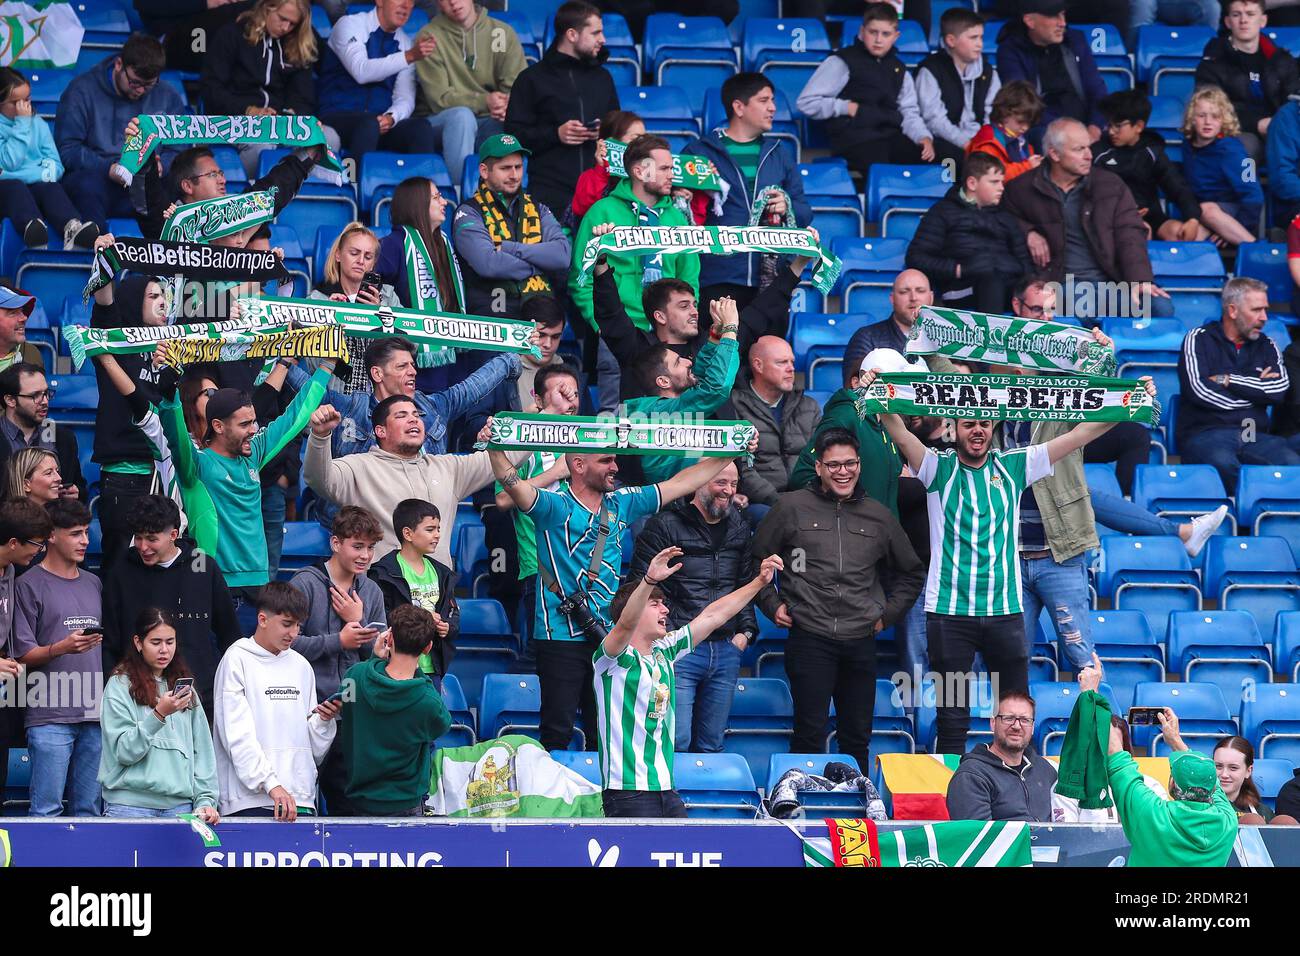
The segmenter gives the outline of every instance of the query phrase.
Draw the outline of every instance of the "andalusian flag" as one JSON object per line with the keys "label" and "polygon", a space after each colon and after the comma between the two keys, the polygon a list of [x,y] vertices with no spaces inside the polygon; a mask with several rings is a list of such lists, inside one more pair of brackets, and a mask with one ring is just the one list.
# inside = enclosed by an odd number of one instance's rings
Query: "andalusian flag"
{"label": "andalusian flag", "polygon": [[0,868],[12,866],[12,852],[8,834],[5,830],[0,830]]}
{"label": "andalusian flag", "polygon": [[948,820],[946,793],[951,776],[957,767],[962,755],[948,754],[882,754],[879,758],[886,786],[892,795],[894,820]]}
{"label": "andalusian flag", "polygon": [[0,2],[0,65],[30,69],[71,67],[75,65],[84,34],[84,28],[70,3],[12,2]]}
{"label": "andalusian flag", "polygon": [[1018,821],[951,821],[881,832],[874,821],[859,819],[827,819],[828,838],[802,838],[805,866],[812,867],[1031,867],[1031,839],[1028,824]]}
{"label": "andalusian flag", "polygon": [[472,746],[438,749],[434,756],[430,790],[432,807],[436,815],[472,818],[521,817],[603,817],[602,788],[554,760],[536,740],[520,735],[508,735]]}

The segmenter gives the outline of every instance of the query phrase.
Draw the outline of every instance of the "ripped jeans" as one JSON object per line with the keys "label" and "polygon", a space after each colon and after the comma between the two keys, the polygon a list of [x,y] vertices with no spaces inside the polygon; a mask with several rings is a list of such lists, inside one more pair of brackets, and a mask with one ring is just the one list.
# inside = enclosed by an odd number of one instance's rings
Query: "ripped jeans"
{"label": "ripped jeans", "polygon": [[1090,610],[1087,573],[1082,553],[1059,564],[1050,557],[1030,560],[1021,558],[1022,592],[1026,639],[1031,651],[1042,607],[1048,608],[1071,670],[1075,671],[1090,663],[1093,650],[1090,638]]}

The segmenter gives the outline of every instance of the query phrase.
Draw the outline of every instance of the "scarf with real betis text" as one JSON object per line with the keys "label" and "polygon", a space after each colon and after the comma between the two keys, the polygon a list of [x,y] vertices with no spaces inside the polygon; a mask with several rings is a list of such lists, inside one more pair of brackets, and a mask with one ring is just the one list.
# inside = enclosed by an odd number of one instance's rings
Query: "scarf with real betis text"
{"label": "scarf with real betis text", "polygon": [[318,119],[312,116],[292,115],[198,115],[142,114],[135,117],[140,132],[124,142],[119,163],[132,176],[140,171],[156,149],[171,145],[228,144],[251,143],[299,148],[321,145],[325,147],[326,154],[320,165],[340,174],[344,170],[339,158],[328,148],[323,130]]}

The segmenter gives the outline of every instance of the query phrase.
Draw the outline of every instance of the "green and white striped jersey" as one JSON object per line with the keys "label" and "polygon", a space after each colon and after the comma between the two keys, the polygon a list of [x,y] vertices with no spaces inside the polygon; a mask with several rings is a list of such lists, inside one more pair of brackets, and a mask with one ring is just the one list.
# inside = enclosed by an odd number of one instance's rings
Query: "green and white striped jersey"
{"label": "green and white striped jersey", "polygon": [[1038,444],[1007,451],[991,451],[982,466],[974,469],[961,463],[954,449],[940,454],[928,449],[917,476],[927,490],[931,553],[926,592],[925,611],[954,616],[996,616],[1022,613],[1021,579],[1018,549],[1020,497],[1026,486],[1054,472],[1045,445]]}
{"label": "green and white striped jersey", "polygon": [[645,656],[628,645],[616,658],[607,654],[602,643],[593,656],[602,775],[605,788],[615,790],[666,791],[673,789],[673,747],[675,723],[675,690],[674,661],[693,649],[690,627],[685,625],[651,644],[651,653]]}

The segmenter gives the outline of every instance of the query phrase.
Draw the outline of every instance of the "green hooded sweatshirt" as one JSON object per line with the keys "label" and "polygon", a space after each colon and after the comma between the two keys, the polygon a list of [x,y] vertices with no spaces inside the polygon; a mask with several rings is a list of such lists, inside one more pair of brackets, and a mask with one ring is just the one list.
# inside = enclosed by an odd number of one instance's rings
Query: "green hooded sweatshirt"
{"label": "green hooded sweatshirt", "polygon": [[476,5],[477,18],[468,31],[443,14],[436,15],[416,37],[433,36],[437,42],[435,52],[415,64],[422,109],[417,108],[418,116],[427,112],[436,114],[455,107],[468,107],[480,118],[489,115],[486,95],[490,92],[509,94],[517,77],[528,65],[518,35],[508,24],[490,17],[481,5]]}
{"label": "green hooded sweatshirt", "polygon": [[354,687],[355,698],[345,703],[338,730],[348,777],[346,797],[360,812],[377,815],[392,815],[418,806],[427,794],[430,780],[432,744],[449,729],[451,722],[447,708],[429,676],[418,671],[411,680],[396,680],[388,676],[386,659],[372,657],[349,668],[341,687]]}
{"label": "green hooded sweatshirt", "polygon": [[[583,286],[576,284],[583,253],[596,225],[612,223],[618,226],[652,225],[669,227],[691,225],[688,219],[673,203],[671,197],[662,197],[651,209],[645,209],[633,193],[630,180],[621,178],[611,193],[593,204],[581,221],[573,245],[573,264],[570,271],[569,288],[574,303],[593,330],[598,330],[593,315],[593,280],[589,274]],[[637,327],[645,331],[650,328],[642,306],[643,279],[647,264],[655,254],[627,254],[609,253],[606,258],[614,275],[620,298],[628,316]],[[698,293],[699,255],[695,253],[663,253],[662,258],[662,278],[676,278],[687,283]],[[646,221],[642,221],[640,211],[646,212]]]}
{"label": "green hooded sweatshirt", "polygon": [[852,389],[842,388],[834,393],[827,402],[821,419],[807,445],[800,454],[791,473],[788,490],[797,490],[805,487],[816,478],[814,449],[818,438],[824,431],[834,428],[844,428],[856,437],[860,444],[860,467],[858,485],[860,491],[889,508],[894,517],[898,517],[898,486],[903,460],[895,444],[875,415],[869,415],[865,421],[859,416],[854,405],[855,393]]}
{"label": "green hooded sweatshirt", "polygon": [[1237,813],[1217,782],[1210,803],[1162,799],[1145,785],[1135,760],[1125,751],[1109,754],[1107,762],[1110,784],[1124,832],[1132,846],[1127,865],[1133,867],[1223,867],[1230,857],[1238,829]]}
{"label": "green hooded sweatshirt", "polygon": [[1111,724],[1111,709],[1108,700],[1095,691],[1087,691],[1079,695],[1072,710],[1060,755],[1056,792],[1062,796],[1076,800],[1082,810],[1108,809],[1113,805],[1108,786],[1107,757]]}

